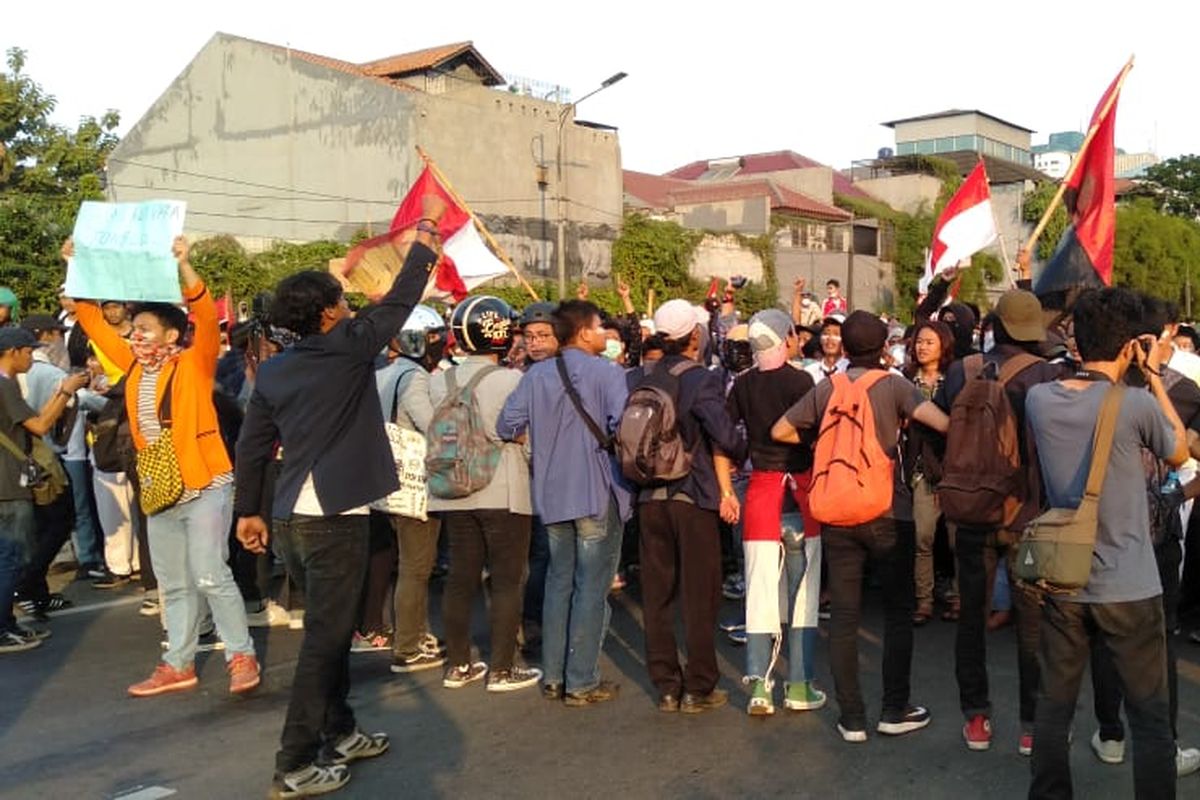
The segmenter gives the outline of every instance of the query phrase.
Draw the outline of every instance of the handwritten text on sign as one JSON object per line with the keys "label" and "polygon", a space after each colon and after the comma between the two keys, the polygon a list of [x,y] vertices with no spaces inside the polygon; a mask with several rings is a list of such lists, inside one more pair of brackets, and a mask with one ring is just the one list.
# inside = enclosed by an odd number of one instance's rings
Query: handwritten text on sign
{"label": "handwritten text on sign", "polygon": [[172,253],[172,240],[182,232],[186,210],[185,201],[158,200],[134,203],[110,203],[86,202],[82,204],[73,233],[75,255],[68,267],[65,293],[72,297],[116,300],[181,302],[177,263]]}

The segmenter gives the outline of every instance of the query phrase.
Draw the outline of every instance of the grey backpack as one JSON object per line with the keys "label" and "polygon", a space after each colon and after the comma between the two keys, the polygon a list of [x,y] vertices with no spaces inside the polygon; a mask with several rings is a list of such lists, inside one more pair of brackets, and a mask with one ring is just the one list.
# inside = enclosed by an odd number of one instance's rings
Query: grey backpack
{"label": "grey backpack", "polygon": [[692,453],[680,432],[678,404],[681,374],[701,365],[693,361],[685,361],[665,370],[661,363],[648,373],[629,395],[615,434],[616,457],[626,478],[639,486],[654,486],[679,480],[691,471]]}

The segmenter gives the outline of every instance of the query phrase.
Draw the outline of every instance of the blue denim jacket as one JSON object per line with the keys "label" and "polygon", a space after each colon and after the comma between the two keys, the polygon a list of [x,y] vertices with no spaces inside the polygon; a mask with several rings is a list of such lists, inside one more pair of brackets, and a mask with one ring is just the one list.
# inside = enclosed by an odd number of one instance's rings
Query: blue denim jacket
{"label": "blue denim jacket", "polygon": [[[532,492],[534,508],[545,524],[600,517],[608,511],[610,494],[615,497],[623,522],[632,516],[632,494],[614,459],[602,449],[564,390],[554,358],[536,364],[526,372],[503,408],[497,426],[497,433],[502,439],[511,440],[528,430],[532,452]],[[579,393],[584,407],[600,427],[612,433],[619,421],[627,396],[625,374],[616,364],[568,346],[563,355],[571,381]]]}

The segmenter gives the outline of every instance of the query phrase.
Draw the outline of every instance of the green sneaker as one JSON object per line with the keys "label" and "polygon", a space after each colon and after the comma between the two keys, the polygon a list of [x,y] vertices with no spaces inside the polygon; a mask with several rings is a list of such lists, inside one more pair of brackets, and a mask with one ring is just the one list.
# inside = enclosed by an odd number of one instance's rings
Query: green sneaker
{"label": "green sneaker", "polygon": [[825,693],[815,687],[812,680],[800,683],[785,683],[785,707],[790,710],[797,711],[817,710],[825,705],[827,698]]}
{"label": "green sneaker", "polygon": [[751,716],[769,716],[775,713],[771,692],[764,679],[753,679],[751,694],[747,709],[747,713]]}

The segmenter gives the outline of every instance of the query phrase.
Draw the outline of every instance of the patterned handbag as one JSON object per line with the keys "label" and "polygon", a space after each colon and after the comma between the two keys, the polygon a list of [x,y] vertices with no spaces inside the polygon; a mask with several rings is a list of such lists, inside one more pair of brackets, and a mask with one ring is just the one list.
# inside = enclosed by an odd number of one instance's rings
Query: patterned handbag
{"label": "patterned handbag", "polygon": [[184,488],[171,433],[171,393],[175,374],[172,370],[158,411],[161,433],[156,442],[136,452],[136,466],[140,487],[140,506],[148,517],[174,506],[183,495]]}

